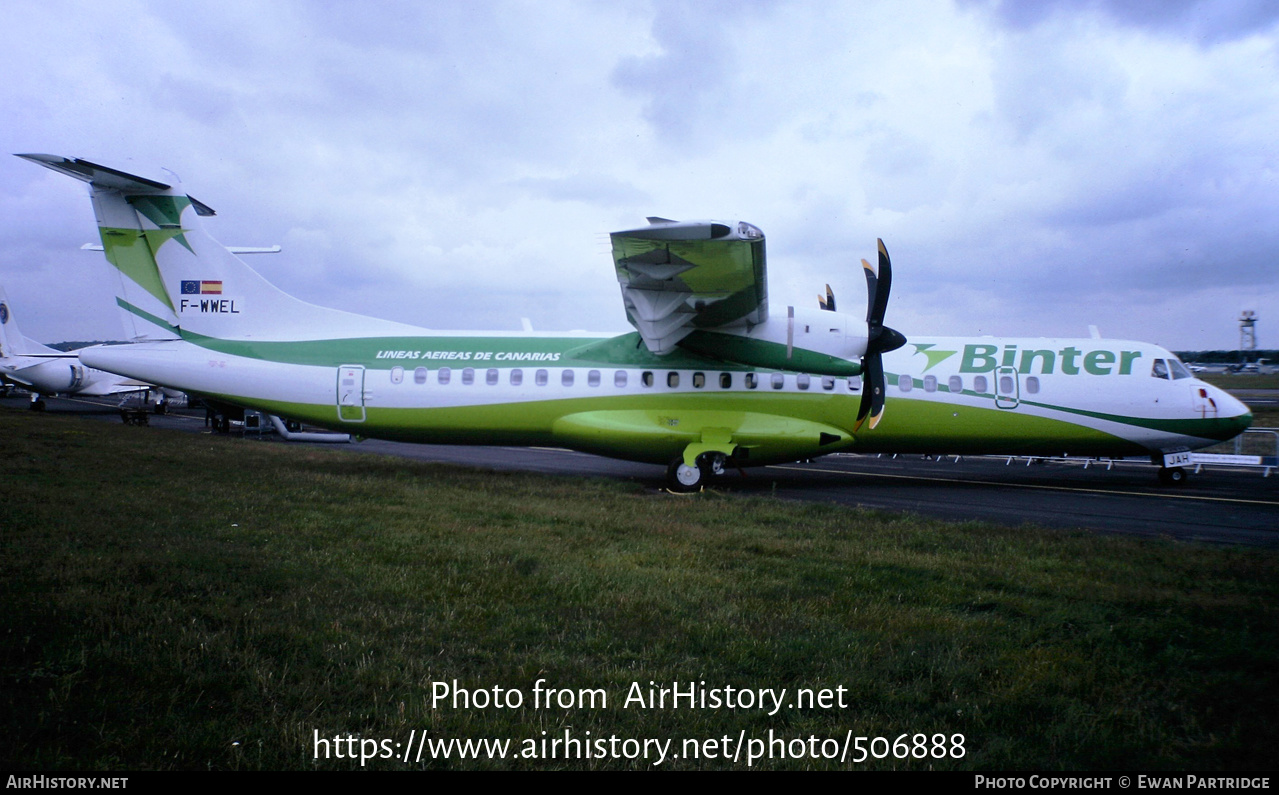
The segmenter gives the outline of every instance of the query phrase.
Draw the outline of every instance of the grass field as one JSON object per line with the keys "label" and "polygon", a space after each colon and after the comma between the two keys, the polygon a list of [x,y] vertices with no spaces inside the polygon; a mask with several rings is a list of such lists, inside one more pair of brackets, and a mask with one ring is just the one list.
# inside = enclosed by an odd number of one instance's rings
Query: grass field
{"label": "grass field", "polygon": [[[1279,389],[1279,374],[1249,375],[1199,374],[1198,378],[1226,390],[1246,390]],[[1279,427],[1279,410],[1268,406],[1252,406],[1254,418],[1252,428],[1272,428]],[[1244,403],[1249,402],[1245,396]]]}
{"label": "grass field", "polygon": [[[324,769],[360,767],[359,759],[315,759],[315,737],[355,736],[398,758],[368,760],[369,768],[647,768],[650,759],[402,759],[401,744],[425,730],[431,739],[509,739],[512,755],[549,737],[673,740],[662,768],[745,768],[747,759],[692,758],[683,740],[731,740],[702,750],[729,754],[739,738],[826,738],[943,735],[945,758],[870,759],[859,765],[822,758],[820,742],[794,759],[759,759],[761,768],[1134,769],[1268,769],[1274,767],[1279,707],[1279,554],[926,519],[710,493],[680,498],[626,482],[483,473],[392,458],[207,437],[0,409],[4,504],[0,585],[0,724],[6,734],[0,764],[7,769]],[[757,689],[842,688],[846,706],[718,709],[623,706],[633,682],[646,692],[650,683]],[[432,705],[434,689],[454,680],[472,690],[518,689],[526,701],[519,709]],[[538,679],[555,688],[603,690],[607,706],[535,709],[531,702]],[[963,757],[951,757],[955,734],[963,734]]]}
{"label": "grass field", "polygon": [[1224,389],[1279,389],[1279,373],[1259,374],[1219,374],[1203,373],[1196,376],[1200,379]]}

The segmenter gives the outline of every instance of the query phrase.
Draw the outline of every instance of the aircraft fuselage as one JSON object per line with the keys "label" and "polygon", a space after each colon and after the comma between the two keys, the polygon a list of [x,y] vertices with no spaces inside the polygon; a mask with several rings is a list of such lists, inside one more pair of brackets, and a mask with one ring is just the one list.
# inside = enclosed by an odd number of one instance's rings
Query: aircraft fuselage
{"label": "aircraft fuselage", "polygon": [[1248,408],[1224,392],[1189,375],[1173,377],[1170,352],[1146,343],[1097,339],[918,338],[884,357],[889,410],[878,428],[853,431],[862,388],[862,379],[749,368],[680,351],[658,357],[637,344],[636,335],[517,335],[425,332],[421,335],[285,342],[202,339],[95,348],[81,354],[93,366],[317,425],[368,437],[418,442],[461,444],[557,445],[615,457],[664,464],[698,441],[734,449],[736,464],[755,465],[845,451],[898,453],[1134,456],[1192,449],[1230,438],[1250,425]]}

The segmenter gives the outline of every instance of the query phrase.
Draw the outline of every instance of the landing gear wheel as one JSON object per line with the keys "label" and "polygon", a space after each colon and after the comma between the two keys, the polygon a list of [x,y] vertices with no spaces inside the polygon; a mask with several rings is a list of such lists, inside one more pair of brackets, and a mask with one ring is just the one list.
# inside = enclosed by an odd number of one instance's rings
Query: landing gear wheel
{"label": "landing gear wheel", "polygon": [[1188,474],[1184,468],[1178,467],[1172,467],[1170,468],[1161,468],[1159,471],[1159,479],[1163,484],[1173,486],[1181,486],[1187,481]]}
{"label": "landing gear wheel", "polygon": [[28,408],[33,411],[41,412],[46,410],[46,402],[42,399],[32,400]]}
{"label": "landing gear wheel", "polygon": [[683,462],[683,458],[676,458],[668,468],[667,477],[668,487],[673,491],[685,493],[696,491],[704,484],[705,475],[701,466],[689,466]]}

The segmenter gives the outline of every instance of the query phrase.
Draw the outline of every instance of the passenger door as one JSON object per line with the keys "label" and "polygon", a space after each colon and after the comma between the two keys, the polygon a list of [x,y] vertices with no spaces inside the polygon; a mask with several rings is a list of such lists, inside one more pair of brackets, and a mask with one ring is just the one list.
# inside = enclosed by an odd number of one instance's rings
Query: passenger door
{"label": "passenger door", "polygon": [[1004,409],[1015,409],[1020,403],[1020,379],[1016,368],[1009,366],[1003,366],[998,368],[994,374],[996,407]]}
{"label": "passenger door", "polygon": [[364,387],[365,367],[356,365],[344,365],[338,369],[336,399],[339,419],[346,422],[363,422],[365,418]]}

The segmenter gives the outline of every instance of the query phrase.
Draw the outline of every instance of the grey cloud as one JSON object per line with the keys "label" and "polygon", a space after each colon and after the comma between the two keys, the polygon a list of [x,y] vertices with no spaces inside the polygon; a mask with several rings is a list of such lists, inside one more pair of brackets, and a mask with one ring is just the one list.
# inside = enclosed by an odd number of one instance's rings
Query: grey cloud
{"label": "grey cloud", "polygon": [[[612,82],[622,90],[645,99],[644,116],[662,136],[675,143],[689,143],[709,128],[719,135],[731,132],[735,137],[757,129],[762,121],[754,114],[758,111],[735,78],[743,55],[733,41],[736,28],[748,21],[757,21],[766,7],[763,3],[729,2],[655,2],[651,34],[662,50],[657,54],[631,57],[621,60],[612,73]],[[748,53],[745,57],[760,57],[759,53]]]}
{"label": "grey cloud", "polygon": [[1011,30],[1027,30],[1054,19],[1089,11],[1100,12],[1122,24],[1163,34],[1191,38],[1205,45],[1213,45],[1271,29],[1279,22],[1279,6],[1268,0],[957,0],[961,7],[981,7],[991,9],[997,19]]}
{"label": "grey cloud", "polygon": [[569,176],[556,178],[524,178],[512,181],[509,185],[524,190],[533,195],[557,201],[577,201],[612,207],[626,207],[641,206],[653,203],[652,196],[628,182],[605,175],[595,175],[576,173]]}
{"label": "grey cloud", "polygon": [[1110,52],[1090,51],[1074,38],[1065,38],[1052,31],[1043,30],[997,44],[999,56],[991,75],[995,91],[996,107],[1000,115],[1020,137],[1025,138],[1040,128],[1082,113],[1113,113],[1122,106],[1128,79]]}
{"label": "grey cloud", "polygon": [[[811,303],[826,280],[855,308],[865,299],[858,257],[873,257],[875,236],[884,237],[898,267],[893,314],[937,332],[1083,333],[1102,311],[1170,337],[1186,327],[1169,306],[1229,316],[1241,301],[1275,294],[1279,202],[1274,35],[1228,47],[1188,47],[1177,37],[1198,36],[1208,44],[1273,29],[1273,12],[1251,3],[1147,5],[1057,0],[1045,6],[981,3],[963,5],[834,3],[418,4],[281,3],[186,6],[138,2],[126,9],[53,1],[12,14],[10,47],[0,58],[17,78],[0,86],[0,133],[11,151],[51,151],[150,174],[158,165],[177,169],[191,192],[220,211],[210,230],[226,244],[286,246],[284,254],[250,261],[284,289],[317,303],[444,328],[514,328],[525,314],[540,328],[616,326],[622,317],[608,255],[607,231],[639,223],[642,214],[745,218],[768,233],[773,297]],[[82,186],[12,158],[0,167],[0,218],[9,244],[0,255],[0,282],[42,306],[26,311],[52,330],[77,324],[103,295],[81,290],[75,276],[107,279],[107,265],[77,248],[95,235]],[[522,289],[529,274],[563,275],[570,268],[579,294],[554,283],[540,294]],[[108,300],[109,336],[117,326]]]}

